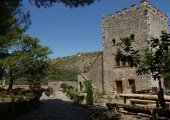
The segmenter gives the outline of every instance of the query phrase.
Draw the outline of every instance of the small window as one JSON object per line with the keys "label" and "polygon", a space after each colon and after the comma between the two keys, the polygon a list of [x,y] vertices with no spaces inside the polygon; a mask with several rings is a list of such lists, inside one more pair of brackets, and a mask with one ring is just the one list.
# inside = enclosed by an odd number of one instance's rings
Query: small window
{"label": "small window", "polygon": [[131,34],[130,37],[133,41],[135,36],[134,34]]}
{"label": "small window", "polygon": [[112,44],[115,45],[116,45],[116,40],[114,39],[112,39]]}
{"label": "small window", "polygon": [[80,91],[82,91],[83,87],[82,82],[79,82],[80,87]]}
{"label": "small window", "polygon": [[129,86],[130,88],[134,83],[135,85],[135,83],[134,79],[130,79],[128,80]]}
{"label": "small window", "polygon": [[145,17],[148,13],[148,10],[145,10]]}
{"label": "small window", "polygon": [[116,60],[116,65],[119,66],[120,66],[120,61],[118,60]]}
{"label": "small window", "polygon": [[126,67],[126,62],[122,62],[122,66],[125,67]]}

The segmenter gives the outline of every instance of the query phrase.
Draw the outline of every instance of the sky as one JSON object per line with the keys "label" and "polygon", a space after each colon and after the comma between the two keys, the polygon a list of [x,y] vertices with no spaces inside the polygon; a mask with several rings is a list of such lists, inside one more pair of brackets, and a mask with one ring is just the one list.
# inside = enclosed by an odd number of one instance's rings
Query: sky
{"label": "sky", "polygon": [[[80,52],[88,52],[101,51],[103,50],[102,43],[102,16],[107,16],[105,15],[113,14],[117,11],[121,11],[125,8],[129,8],[134,4],[140,4],[140,0],[100,0],[89,6],[74,8],[71,9],[67,7],[60,3],[55,5],[55,6],[48,8],[38,8],[27,3],[25,3],[25,8],[29,10],[30,11],[32,23],[26,33],[33,37],[36,37],[40,39],[42,45],[47,46],[54,52],[48,57],[53,58],[68,56],[79,53]],[[170,20],[170,1],[168,0],[149,0],[149,2],[169,16],[169,22]]]}

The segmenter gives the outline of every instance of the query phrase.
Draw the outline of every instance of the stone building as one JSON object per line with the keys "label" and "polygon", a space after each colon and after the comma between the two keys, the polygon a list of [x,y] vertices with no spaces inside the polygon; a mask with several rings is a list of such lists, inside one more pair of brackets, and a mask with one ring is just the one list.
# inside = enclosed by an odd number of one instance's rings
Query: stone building
{"label": "stone building", "polygon": [[87,73],[82,73],[78,78],[79,90],[82,85],[82,81],[87,80],[92,80],[93,87],[101,91],[103,90],[107,92],[122,93],[131,92],[131,84],[135,84],[138,91],[143,90],[151,89],[158,86],[158,83],[152,79],[150,75],[146,75],[138,76],[137,75],[134,68],[130,68],[127,63],[118,61],[115,60],[115,55],[119,47],[120,49],[121,38],[129,37],[133,38],[133,47],[137,49],[141,52],[148,46],[147,41],[152,37],[157,37],[157,38],[161,35],[161,31],[168,32],[168,20],[167,16],[156,8],[146,0],[142,0],[139,6],[135,5],[137,4],[131,6],[131,9],[125,8],[122,12],[118,11],[113,16],[113,14],[103,17],[102,21],[103,43],[103,53],[99,54],[99,55],[94,62]]}

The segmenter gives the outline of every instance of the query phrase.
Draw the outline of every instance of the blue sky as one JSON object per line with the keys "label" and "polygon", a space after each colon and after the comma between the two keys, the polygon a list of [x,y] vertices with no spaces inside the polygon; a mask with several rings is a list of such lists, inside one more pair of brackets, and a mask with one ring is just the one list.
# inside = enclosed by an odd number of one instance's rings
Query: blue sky
{"label": "blue sky", "polygon": [[[26,8],[30,10],[31,15],[32,23],[26,33],[41,40],[41,44],[49,47],[53,52],[54,53],[50,55],[50,58],[53,58],[67,56],[75,54],[79,52],[81,52],[102,51],[102,16],[107,15],[114,13],[120,10],[121,12],[124,7],[131,8],[129,7],[133,4],[138,4],[139,6],[140,0],[101,0],[89,6],[88,6],[70,9],[61,4],[58,4],[52,7],[46,9],[42,8],[37,8],[28,4],[27,2],[26,7]],[[170,1],[166,0],[150,0],[149,2],[151,3],[162,11],[170,16]]]}

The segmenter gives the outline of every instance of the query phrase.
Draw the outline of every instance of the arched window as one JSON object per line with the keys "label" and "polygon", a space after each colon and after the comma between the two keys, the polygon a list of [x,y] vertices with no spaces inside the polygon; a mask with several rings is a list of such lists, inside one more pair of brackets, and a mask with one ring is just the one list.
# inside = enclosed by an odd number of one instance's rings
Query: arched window
{"label": "arched window", "polygon": [[122,67],[126,67],[126,62],[122,61]]}
{"label": "arched window", "polygon": [[115,45],[116,45],[116,40],[114,39],[112,39],[112,44]]}
{"label": "arched window", "polygon": [[120,66],[120,61],[118,60],[116,60],[116,66]]}
{"label": "arched window", "polygon": [[133,34],[130,35],[131,40],[134,40],[135,35]]}
{"label": "arched window", "polygon": [[145,12],[145,17],[148,13],[148,10],[143,11]]}

